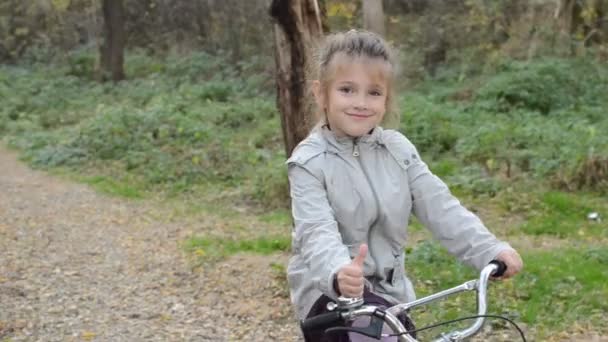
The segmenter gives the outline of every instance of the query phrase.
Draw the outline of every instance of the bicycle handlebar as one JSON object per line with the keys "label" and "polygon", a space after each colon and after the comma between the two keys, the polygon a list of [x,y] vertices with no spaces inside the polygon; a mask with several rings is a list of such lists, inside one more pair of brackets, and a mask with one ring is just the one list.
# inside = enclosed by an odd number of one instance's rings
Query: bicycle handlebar
{"label": "bicycle handlebar", "polygon": [[[324,330],[333,327],[341,325],[347,321],[351,321],[361,316],[368,316],[377,317],[383,320],[398,336],[399,342],[417,342],[414,338],[409,335],[397,317],[401,313],[414,307],[427,304],[434,301],[459,292],[477,290],[477,307],[478,315],[485,315],[487,308],[486,302],[488,279],[493,276],[498,277],[503,275],[507,268],[503,261],[494,260],[483,268],[478,279],[469,281],[457,286],[419,299],[408,303],[399,304],[389,308],[385,311],[380,311],[374,306],[366,305],[362,305],[355,307],[350,306],[346,308],[340,306],[334,311],[306,319],[301,322],[301,327],[303,332]],[[458,341],[474,335],[481,329],[486,317],[479,317],[469,328],[462,330],[458,330],[442,336],[437,342],[444,341]]]}
{"label": "bicycle handlebar", "polygon": [[322,314],[306,319],[301,322],[301,327],[302,331],[311,331],[324,330],[331,327],[338,325],[344,321],[342,314],[339,310],[331,311],[332,312]]}

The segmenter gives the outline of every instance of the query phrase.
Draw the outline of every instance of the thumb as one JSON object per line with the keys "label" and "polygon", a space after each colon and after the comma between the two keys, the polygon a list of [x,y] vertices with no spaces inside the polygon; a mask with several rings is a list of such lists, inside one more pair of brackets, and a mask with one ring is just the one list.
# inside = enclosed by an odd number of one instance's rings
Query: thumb
{"label": "thumb", "polygon": [[359,248],[359,252],[357,256],[353,259],[352,264],[356,265],[362,268],[363,268],[364,261],[366,257],[368,250],[368,245],[366,244],[361,244]]}

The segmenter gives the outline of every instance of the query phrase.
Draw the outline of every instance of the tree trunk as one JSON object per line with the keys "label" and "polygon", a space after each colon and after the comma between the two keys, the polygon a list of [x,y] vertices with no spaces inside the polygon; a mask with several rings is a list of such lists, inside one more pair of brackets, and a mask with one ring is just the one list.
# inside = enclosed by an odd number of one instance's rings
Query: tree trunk
{"label": "tree trunk", "polygon": [[577,1],[575,0],[560,0],[559,6],[557,11],[556,16],[559,22],[559,27],[562,33],[569,35],[575,32],[575,8]]}
{"label": "tree trunk", "polygon": [[587,9],[592,15],[592,19],[585,26],[584,33],[585,37],[583,42],[585,47],[588,47],[595,44],[601,44],[605,42],[605,38],[608,26],[608,17],[604,17],[608,8],[608,1],[604,0],[591,0],[587,5]]}
{"label": "tree trunk", "polygon": [[274,29],[275,37],[275,55],[277,86],[277,103],[280,113],[286,156],[289,157],[297,144],[306,137],[314,122],[313,108],[307,99],[306,68],[310,64],[312,47],[323,35],[320,12],[317,0],[272,0],[270,12],[275,21]]}
{"label": "tree trunk", "polygon": [[554,51],[559,55],[569,56],[574,53],[571,36],[572,16],[575,0],[559,0],[554,17],[555,26],[553,44]]}
{"label": "tree trunk", "polygon": [[367,30],[374,32],[380,35],[384,36],[386,32],[385,28],[384,15],[382,0],[362,0],[363,22],[363,27]]}
{"label": "tree trunk", "polygon": [[318,5],[320,10],[321,18],[322,31],[325,32],[329,32],[330,30],[329,24],[328,22],[327,11],[326,0],[318,0]]}
{"label": "tree trunk", "polygon": [[103,0],[102,8],[104,20],[103,27],[103,42],[100,47],[100,69],[97,77],[101,81],[113,80],[115,82],[125,79],[124,68],[124,49],[126,41],[126,36],[124,26],[124,9],[122,0]]}

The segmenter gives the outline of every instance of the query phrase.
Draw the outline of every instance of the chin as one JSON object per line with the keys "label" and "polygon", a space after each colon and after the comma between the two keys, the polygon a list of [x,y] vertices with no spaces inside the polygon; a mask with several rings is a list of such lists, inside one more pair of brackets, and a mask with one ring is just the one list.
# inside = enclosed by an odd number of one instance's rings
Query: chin
{"label": "chin", "polygon": [[365,135],[369,133],[375,126],[370,126],[372,127],[361,127],[353,128],[347,131],[346,133],[351,136],[353,137],[357,137]]}

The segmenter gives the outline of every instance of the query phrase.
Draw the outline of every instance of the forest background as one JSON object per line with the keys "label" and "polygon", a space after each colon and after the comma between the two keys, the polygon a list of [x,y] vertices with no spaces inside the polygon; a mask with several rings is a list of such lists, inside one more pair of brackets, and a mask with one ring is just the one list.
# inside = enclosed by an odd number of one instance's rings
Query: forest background
{"label": "forest background", "polygon": [[[167,203],[190,203],[187,212],[216,212],[228,218],[218,231],[196,232],[182,244],[198,265],[213,263],[237,253],[288,254],[291,228],[285,163],[286,153],[276,98],[275,25],[269,13],[271,1],[208,0],[204,1],[173,0],[119,1],[83,0],[6,0],[0,6],[0,138],[32,166],[93,185],[99,191],[136,200],[155,198]],[[526,270],[517,279],[497,286],[491,309],[523,323],[529,335],[539,340],[559,340],[573,333],[590,332],[608,336],[608,226],[602,219],[608,214],[608,0],[493,0],[384,0],[381,18],[383,34],[397,48],[402,71],[399,78],[398,127],[418,148],[433,172],[447,182],[453,192],[501,237],[513,242],[525,258]],[[474,272],[452,260],[417,222],[412,223],[407,266],[420,295],[453,285],[473,276]],[[328,0],[320,2],[326,33],[365,26],[362,1]],[[120,34],[125,50],[122,72],[115,74],[103,55],[108,46],[103,8],[107,3],[122,4],[124,26]],[[463,316],[460,301],[418,314],[420,324]],[[256,216],[255,225],[234,221],[234,217]],[[284,263],[268,265],[284,278]],[[512,329],[497,321],[491,329]],[[275,295],[288,299],[285,290]]]}

